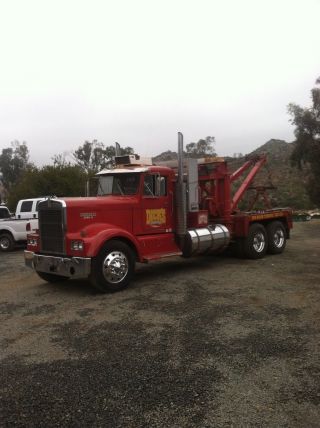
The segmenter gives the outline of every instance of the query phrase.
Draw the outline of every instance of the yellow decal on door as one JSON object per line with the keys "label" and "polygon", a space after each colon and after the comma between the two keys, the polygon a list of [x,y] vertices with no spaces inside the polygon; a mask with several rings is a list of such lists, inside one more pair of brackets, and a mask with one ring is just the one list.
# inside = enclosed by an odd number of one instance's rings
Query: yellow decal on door
{"label": "yellow decal on door", "polygon": [[160,209],[147,209],[146,212],[146,224],[152,226],[157,226],[166,224],[166,210],[162,208]]}

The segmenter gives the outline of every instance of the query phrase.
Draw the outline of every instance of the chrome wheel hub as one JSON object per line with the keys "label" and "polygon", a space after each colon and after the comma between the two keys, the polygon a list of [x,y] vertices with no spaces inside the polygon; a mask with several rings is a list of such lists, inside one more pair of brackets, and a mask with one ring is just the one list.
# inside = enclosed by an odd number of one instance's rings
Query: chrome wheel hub
{"label": "chrome wheel hub", "polygon": [[125,278],[128,273],[129,267],[128,260],[125,254],[119,251],[113,251],[106,255],[103,264],[103,274],[105,279],[110,283],[119,283]]}
{"label": "chrome wheel hub", "polygon": [[274,244],[277,248],[281,248],[283,246],[285,238],[284,237],[284,233],[282,229],[277,229],[274,234],[273,241],[274,239]]}
{"label": "chrome wheel hub", "polygon": [[254,236],[253,243],[254,250],[259,253],[263,251],[265,247],[265,237],[263,233],[261,231]]}

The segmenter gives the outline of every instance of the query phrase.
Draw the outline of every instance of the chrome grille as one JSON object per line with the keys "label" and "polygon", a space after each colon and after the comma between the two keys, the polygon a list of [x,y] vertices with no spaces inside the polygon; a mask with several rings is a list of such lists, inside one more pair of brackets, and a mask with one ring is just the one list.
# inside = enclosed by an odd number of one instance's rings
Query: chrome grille
{"label": "chrome grille", "polygon": [[65,213],[63,205],[63,201],[51,200],[45,200],[39,204],[38,212],[39,214],[39,226],[41,247],[41,251],[45,253],[61,254],[65,254],[65,238],[64,234],[65,226]]}

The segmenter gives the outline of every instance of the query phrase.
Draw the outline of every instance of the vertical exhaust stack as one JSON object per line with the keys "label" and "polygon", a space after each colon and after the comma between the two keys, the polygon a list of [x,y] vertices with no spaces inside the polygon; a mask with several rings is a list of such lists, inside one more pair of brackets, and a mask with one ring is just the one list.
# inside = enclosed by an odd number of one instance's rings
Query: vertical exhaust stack
{"label": "vertical exhaust stack", "polygon": [[85,184],[85,197],[89,197],[90,195],[90,180],[88,179]]}
{"label": "vertical exhaust stack", "polygon": [[181,185],[183,182],[183,160],[184,156],[183,151],[183,134],[180,132],[178,132],[178,181]]}
{"label": "vertical exhaust stack", "polygon": [[115,144],[115,156],[120,156],[121,154],[120,144],[117,142]]}
{"label": "vertical exhaust stack", "polygon": [[182,248],[184,247],[184,243],[185,237],[187,230],[187,224],[186,201],[186,184],[183,177],[184,173],[183,154],[183,136],[181,132],[178,132],[178,179],[176,185],[176,191],[177,225],[176,231],[177,233],[179,246]]}

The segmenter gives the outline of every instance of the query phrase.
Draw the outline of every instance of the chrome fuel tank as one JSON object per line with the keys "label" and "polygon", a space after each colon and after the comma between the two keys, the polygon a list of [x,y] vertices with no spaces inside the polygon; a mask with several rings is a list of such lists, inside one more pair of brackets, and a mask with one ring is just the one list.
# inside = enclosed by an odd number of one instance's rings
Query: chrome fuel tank
{"label": "chrome fuel tank", "polygon": [[228,246],[230,239],[230,233],[226,226],[219,224],[202,228],[188,229],[185,237],[184,254],[187,257],[208,252],[215,252],[224,250]]}

